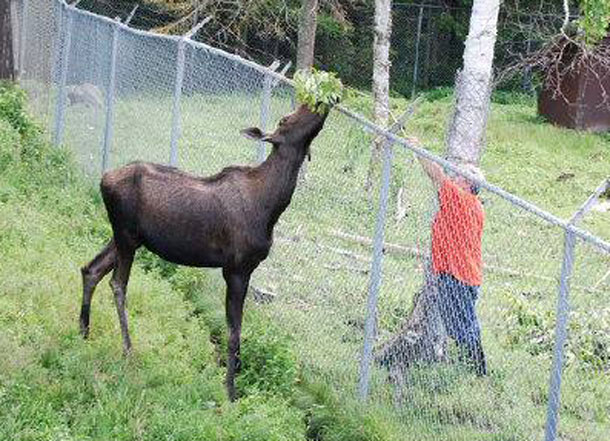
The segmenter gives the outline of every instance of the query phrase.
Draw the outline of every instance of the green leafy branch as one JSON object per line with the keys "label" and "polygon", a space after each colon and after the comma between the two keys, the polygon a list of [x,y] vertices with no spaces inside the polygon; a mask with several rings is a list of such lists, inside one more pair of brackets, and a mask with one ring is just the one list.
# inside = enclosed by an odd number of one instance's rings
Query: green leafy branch
{"label": "green leafy branch", "polygon": [[335,73],[311,69],[310,71],[304,70],[299,70],[294,76],[294,83],[296,91],[296,98],[299,103],[304,104],[312,111],[318,113],[325,113],[329,111],[331,107],[342,99],[343,93],[343,86],[340,80]]}
{"label": "green leafy branch", "polygon": [[579,28],[583,31],[585,44],[591,46],[597,43],[607,35],[610,21],[610,0],[580,0],[581,17],[577,22]]}

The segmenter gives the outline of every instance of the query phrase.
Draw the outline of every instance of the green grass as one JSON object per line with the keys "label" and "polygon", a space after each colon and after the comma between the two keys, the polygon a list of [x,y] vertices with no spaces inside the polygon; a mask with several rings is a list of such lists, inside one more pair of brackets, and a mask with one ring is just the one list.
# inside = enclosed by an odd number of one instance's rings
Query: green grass
{"label": "green grass", "polygon": [[[484,248],[487,270],[479,309],[491,375],[477,380],[455,365],[422,366],[409,370],[402,406],[395,408],[384,370],[373,371],[372,398],[365,407],[355,398],[369,275],[370,247],[336,235],[336,231],[372,238],[378,188],[368,197],[365,188],[370,136],[342,115],[333,113],[312,148],[312,160],[290,206],[279,223],[272,255],[254,274],[252,285],[275,292],[275,301],[264,305],[248,300],[243,342],[244,370],[237,380],[242,399],[236,404],[227,403],[223,392],[224,325],[223,282],[217,271],[198,271],[165,265],[148,253],[141,253],[130,286],[128,307],[136,354],[128,361],[120,356],[120,335],[109,288],[102,282],[94,298],[91,340],[83,343],[76,333],[80,291],[78,267],[90,259],[106,240],[109,230],[94,182],[99,174],[100,120],[77,105],[67,111],[66,142],[90,178],[80,176],[66,151],[50,149],[35,137],[16,134],[14,121],[1,127],[0,173],[1,237],[2,267],[0,271],[0,348],[20,356],[3,360],[0,370],[0,418],[9,422],[0,439],[295,439],[330,440],[529,440],[543,436],[555,317],[555,302],[563,241],[562,232],[493,195],[482,194],[487,215]],[[610,147],[606,137],[555,128],[536,119],[530,102],[494,104],[483,165],[489,180],[566,218],[606,176]],[[572,316],[562,399],[560,435],[568,440],[603,440],[610,427],[608,397],[610,386],[610,311],[607,307],[610,280],[591,289],[608,270],[610,259],[579,242],[571,295]],[[229,163],[252,161],[256,154],[256,144],[240,138],[237,130],[259,123],[256,96],[233,95],[185,97],[179,155],[180,166],[200,174],[211,173]],[[397,147],[392,175],[387,240],[426,252],[435,192],[409,153]],[[118,100],[112,165],[139,158],[165,161],[169,155],[169,97],[141,96]],[[387,252],[379,308],[380,340],[398,330],[423,279],[423,258]],[[450,99],[424,101],[406,128],[434,151],[441,152]],[[603,214],[595,213],[586,218],[586,227],[609,239],[610,226]],[[275,96],[269,128],[290,107],[284,95]],[[403,188],[407,217],[395,219],[399,189]],[[399,113],[407,103],[394,100],[393,111]],[[367,111],[367,103],[354,101],[347,104]],[[563,172],[575,173],[574,178],[556,181]]]}

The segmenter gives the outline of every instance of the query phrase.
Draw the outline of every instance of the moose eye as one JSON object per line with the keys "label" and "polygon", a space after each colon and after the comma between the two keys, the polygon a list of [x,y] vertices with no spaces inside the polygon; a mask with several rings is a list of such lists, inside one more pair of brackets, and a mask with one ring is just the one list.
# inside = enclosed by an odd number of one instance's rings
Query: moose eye
{"label": "moose eye", "polygon": [[279,124],[281,126],[285,124],[287,122],[288,118],[289,117],[285,116],[280,119]]}

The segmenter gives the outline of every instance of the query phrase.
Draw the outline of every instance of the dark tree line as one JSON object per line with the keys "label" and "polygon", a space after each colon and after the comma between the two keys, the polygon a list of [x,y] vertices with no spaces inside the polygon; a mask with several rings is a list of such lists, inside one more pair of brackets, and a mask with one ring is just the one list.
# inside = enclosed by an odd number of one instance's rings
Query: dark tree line
{"label": "dark tree line", "polygon": [[11,19],[11,13],[10,2],[3,0],[0,4],[0,79],[9,79],[11,80],[15,78],[14,65],[13,45]]}

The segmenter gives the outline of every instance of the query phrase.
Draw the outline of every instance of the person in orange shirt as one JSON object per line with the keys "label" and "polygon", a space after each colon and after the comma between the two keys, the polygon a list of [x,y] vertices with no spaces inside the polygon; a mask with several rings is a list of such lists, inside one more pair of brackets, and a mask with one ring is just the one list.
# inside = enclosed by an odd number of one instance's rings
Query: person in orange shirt
{"label": "person in orange shirt", "polygon": [[[487,375],[486,360],[481,340],[481,331],[475,308],[482,280],[482,257],[481,248],[484,219],[483,207],[477,196],[479,190],[478,185],[462,176],[448,177],[440,165],[419,157],[420,163],[438,190],[439,208],[432,225],[432,271],[436,281],[438,310],[448,334],[456,341],[460,354],[460,359],[469,365],[477,375]],[[479,169],[471,165],[464,165],[461,169],[480,180],[484,179]]]}

